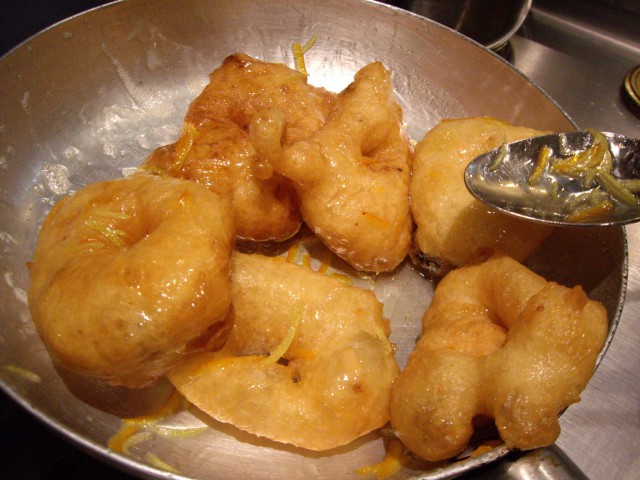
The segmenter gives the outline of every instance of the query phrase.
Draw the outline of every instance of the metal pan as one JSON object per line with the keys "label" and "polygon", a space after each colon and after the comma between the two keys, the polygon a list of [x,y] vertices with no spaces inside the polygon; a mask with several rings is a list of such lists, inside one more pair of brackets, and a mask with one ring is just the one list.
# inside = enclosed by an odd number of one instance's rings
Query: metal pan
{"label": "metal pan", "polygon": [[[453,31],[405,11],[366,0],[285,1],[133,0],[119,2],[76,16],[33,37],[0,60],[0,90],[4,100],[0,115],[0,256],[3,276],[0,285],[0,366],[0,386],[32,414],[91,453],[145,478],[176,478],[148,461],[150,452],[188,478],[349,478],[356,469],[380,461],[385,454],[381,438],[372,434],[349,446],[323,454],[313,454],[255,438],[189,411],[167,420],[166,428],[183,429],[205,425],[212,427],[196,435],[169,436],[153,435],[132,447],[127,455],[108,450],[107,441],[121,428],[121,418],[153,409],[166,398],[169,388],[163,382],[150,391],[132,391],[110,388],[60,373],[54,368],[30,321],[25,294],[29,284],[27,267],[41,221],[54,202],[67,193],[93,181],[116,177],[140,164],[152,149],[175,140],[188,104],[207,82],[207,74],[229,54],[241,51],[260,58],[292,64],[291,44],[317,36],[316,45],[305,55],[311,83],[337,91],[347,85],[360,66],[381,59],[392,72],[409,134],[416,140],[443,118],[486,115],[539,129],[570,130],[574,124],[553,101],[501,58]],[[568,285],[582,284],[590,295],[606,304],[612,336],[622,308],[627,268],[625,235],[621,227],[589,231],[559,230],[528,263],[539,273]],[[391,320],[399,362],[403,365],[419,331],[419,320],[431,298],[433,286],[406,263],[398,271],[366,282],[385,303],[385,313]],[[394,478],[450,478],[506,455],[506,449],[498,448],[489,453],[433,469],[403,469]]]}

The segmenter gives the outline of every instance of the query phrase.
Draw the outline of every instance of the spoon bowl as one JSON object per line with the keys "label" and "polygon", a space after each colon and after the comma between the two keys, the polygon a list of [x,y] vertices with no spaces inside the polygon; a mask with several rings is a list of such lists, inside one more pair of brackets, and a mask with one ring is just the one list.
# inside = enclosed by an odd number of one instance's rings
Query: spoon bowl
{"label": "spoon bowl", "polygon": [[[507,214],[546,224],[580,226],[600,226],[621,225],[640,221],[640,196],[636,196],[634,191],[640,189],[640,140],[612,133],[589,130],[551,134],[535,137],[507,144],[476,157],[465,169],[465,183],[471,194],[481,201]],[[596,149],[601,149],[608,162],[606,167],[596,161],[593,154]],[[572,166],[572,172],[567,174],[568,166]]]}

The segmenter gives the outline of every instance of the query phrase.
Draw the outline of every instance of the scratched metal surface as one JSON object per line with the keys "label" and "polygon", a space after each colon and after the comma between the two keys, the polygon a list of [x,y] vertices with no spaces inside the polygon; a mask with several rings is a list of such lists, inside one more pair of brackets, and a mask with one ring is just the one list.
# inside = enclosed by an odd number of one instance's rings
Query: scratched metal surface
{"label": "scratched metal surface", "polygon": [[[121,176],[140,163],[153,148],[175,140],[187,105],[206,83],[208,73],[229,54],[239,50],[264,59],[292,64],[290,44],[318,35],[317,43],[306,56],[311,83],[336,91],[346,86],[360,67],[373,60],[382,60],[392,72],[410,136],[417,140],[442,118],[487,115],[541,129],[570,130],[573,125],[562,110],[506,62],[449,30],[405,12],[364,0],[233,2],[158,0],[131,0],[103,7],[66,21],[33,38],[0,60],[0,89],[4,96],[0,119],[0,258],[4,281],[0,283],[0,305],[4,320],[0,325],[0,364],[21,367],[37,377],[16,374],[15,370],[0,369],[0,386],[32,413],[85,448],[141,476],[152,478],[174,477],[150,465],[146,456],[150,451],[188,477],[212,479],[232,476],[258,478],[353,478],[357,468],[377,462],[383,457],[382,441],[372,434],[349,446],[324,454],[312,454],[255,438],[189,411],[168,420],[164,427],[178,430],[210,425],[205,433],[169,437],[155,435],[132,447],[129,455],[115,454],[105,444],[121,425],[120,415],[146,410],[167,396],[168,388],[162,383],[151,391],[133,392],[107,388],[88,381],[61,376],[52,365],[31,324],[25,296],[29,281],[26,265],[33,249],[40,221],[56,200],[90,182]],[[583,283],[591,295],[606,303],[613,326],[621,307],[626,270],[626,251],[623,230],[614,228],[578,235],[569,230],[558,233],[530,262],[544,275],[568,283]],[[385,304],[385,313],[390,319],[401,365],[419,333],[419,319],[430,300],[433,287],[406,263],[398,271],[362,282],[365,288],[372,288]],[[445,478],[485,461],[480,457],[446,472],[401,471],[395,478]],[[600,259],[586,268],[581,260],[586,257]]]}
{"label": "scratched metal surface", "polygon": [[[580,9],[575,9],[575,2],[568,0],[537,0],[522,35],[512,40],[514,64],[555,99],[581,129],[590,127],[640,138],[640,120],[623,103],[619,91],[625,73],[640,62],[640,37],[637,32],[640,21],[640,3],[635,0],[626,2],[583,1]],[[590,479],[630,480],[640,478],[640,334],[640,223],[626,226],[629,257],[628,289],[620,323],[609,350],[580,402],[566,411],[561,418],[562,432],[557,444]]]}

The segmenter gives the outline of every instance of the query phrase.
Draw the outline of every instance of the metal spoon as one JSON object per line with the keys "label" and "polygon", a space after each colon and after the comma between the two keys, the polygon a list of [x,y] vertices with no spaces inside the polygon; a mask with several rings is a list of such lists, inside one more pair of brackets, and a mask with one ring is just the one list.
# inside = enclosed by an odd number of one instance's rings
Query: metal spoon
{"label": "metal spoon", "polygon": [[466,167],[465,182],[469,191],[478,199],[508,214],[548,224],[580,226],[596,226],[619,225],[640,221],[640,195],[636,196],[634,190],[640,192],[640,140],[628,138],[617,134],[589,130],[546,135],[507,144],[477,157]]}

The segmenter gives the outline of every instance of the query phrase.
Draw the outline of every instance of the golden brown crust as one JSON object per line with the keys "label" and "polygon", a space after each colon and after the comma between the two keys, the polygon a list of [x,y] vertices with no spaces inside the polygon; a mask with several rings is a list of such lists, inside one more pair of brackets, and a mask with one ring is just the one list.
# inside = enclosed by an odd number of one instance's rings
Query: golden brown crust
{"label": "golden brown crust", "polygon": [[443,258],[430,257],[420,250],[420,249],[413,243],[409,252],[409,256],[414,265],[418,267],[420,272],[427,278],[431,280],[436,281],[442,278],[449,272],[458,267]]}
{"label": "golden brown crust", "polygon": [[285,124],[282,141],[285,146],[309,136],[319,129],[326,120],[334,95],[324,90],[308,85],[306,76],[282,64],[265,62],[239,53],[227,57],[221,66],[211,73],[210,82],[191,104],[186,114],[182,133],[179,141],[155,151],[146,162],[147,167],[156,167],[174,176],[198,182],[217,193],[229,195],[233,202],[237,234],[240,238],[257,241],[284,240],[295,234],[300,227],[301,219],[294,189],[284,178],[269,171],[265,172],[247,131],[254,116],[266,109],[275,109],[283,115]]}
{"label": "golden brown crust", "polygon": [[[202,353],[178,365],[169,372],[168,378],[188,400],[213,417],[260,436],[314,450],[326,450],[343,445],[387,423],[391,386],[399,371],[388,339],[388,324],[382,315],[382,305],[371,291],[361,290],[346,283],[284,260],[257,255],[235,254],[233,261],[233,285],[234,327],[224,348],[216,354]],[[292,342],[282,357],[271,362],[262,355],[271,354],[293,330]]]}
{"label": "golden brown crust", "polygon": [[509,448],[530,449],[553,444],[559,433],[558,415],[567,406],[579,400],[579,395],[593,374],[596,360],[607,334],[607,316],[603,305],[588,299],[580,286],[571,289],[545,280],[509,257],[494,257],[483,263],[458,269],[445,276],[436,289],[432,303],[423,318],[423,333],[404,370],[398,378],[392,391],[391,420],[395,432],[408,448],[427,460],[435,461],[453,457],[464,449],[472,435],[474,418],[479,415],[494,418],[500,435]]}
{"label": "golden brown crust", "polygon": [[178,179],[143,175],[91,184],[58,204],[44,222],[30,268],[31,283],[28,295],[32,317],[40,335],[53,358],[62,366],[77,373],[91,376],[116,385],[139,387],[149,385],[181,357],[204,347],[219,348],[227,336],[227,314],[230,304],[229,259],[234,237],[231,208],[225,200],[194,183]]}
{"label": "golden brown crust", "polygon": [[252,125],[251,133],[262,156],[269,160],[275,171],[292,180],[297,192],[304,221],[311,229],[331,250],[358,270],[379,272],[393,269],[406,257],[410,244],[413,225],[408,207],[408,190],[411,162],[411,153],[408,140],[402,128],[402,113],[393,96],[393,87],[390,74],[381,63],[375,62],[364,67],[356,73],[354,82],[338,95],[326,124],[310,137],[294,143],[283,151],[280,147],[280,133],[282,129],[282,120],[277,113],[256,118],[256,125]]}
{"label": "golden brown crust", "polygon": [[330,110],[335,94],[307,84],[307,76],[281,63],[264,62],[241,53],[237,53],[227,57],[221,66],[211,73],[209,83],[198,97],[191,103],[184,121],[196,124],[202,119],[228,120],[246,132],[254,116],[261,111],[272,109],[282,112],[286,119],[286,125],[282,143],[286,146],[308,137],[323,125]]}
{"label": "golden brown crust", "polygon": [[527,128],[514,126],[489,117],[445,120],[429,131],[415,148],[410,193],[411,210],[416,226],[414,242],[421,255],[412,258],[442,265],[436,272],[444,274],[453,266],[461,266],[480,259],[485,259],[498,252],[503,252],[520,261],[528,257],[551,234],[552,228],[505,215],[475,199],[467,190],[464,181],[464,169],[473,158],[504,143],[534,136],[545,133]]}

